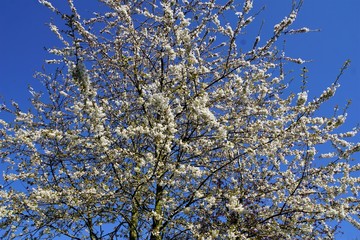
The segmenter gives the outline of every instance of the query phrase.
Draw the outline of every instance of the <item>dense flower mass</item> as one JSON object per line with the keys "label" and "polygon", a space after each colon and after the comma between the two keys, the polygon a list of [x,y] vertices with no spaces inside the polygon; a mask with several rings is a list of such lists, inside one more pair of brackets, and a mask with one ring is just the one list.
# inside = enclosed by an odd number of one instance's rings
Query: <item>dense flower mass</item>
{"label": "dense flower mass", "polygon": [[14,116],[13,121],[0,120],[0,157],[8,167],[4,173],[0,193],[0,226],[2,239],[51,239],[57,237],[75,239],[331,239],[336,232],[338,223],[348,221],[359,228],[359,179],[354,173],[360,171],[360,164],[350,157],[360,150],[360,144],[350,141],[358,132],[357,128],[342,133],[337,129],[344,123],[346,115],[319,116],[318,108],[334,95],[339,85],[337,80],[318,97],[311,99],[305,87],[298,93],[290,93],[288,74],[285,69],[287,63],[303,64],[303,60],[290,58],[276,47],[277,40],[287,33],[309,32],[309,28],[289,29],[297,16],[301,3],[295,3],[289,15],[273,27],[273,35],[268,39],[255,38],[252,49],[239,48],[239,38],[258,15],[252,0],[239,1],[193,0],[126,0],[99,0],[103,7],[90,18],[81,17],[73,0],[68,0],[69,12],[59,11],[56,1],[39,1],[66,22],[66,28],[50,24],[50,28],[64,45],[48,50],[54,57],[48,64],[60,64],[53,74],[38,73],[46,91],[42,93],[32,90],[32,110],[24,111],[15,103],[11,106],[2,106],[2,112],[9,112]]}

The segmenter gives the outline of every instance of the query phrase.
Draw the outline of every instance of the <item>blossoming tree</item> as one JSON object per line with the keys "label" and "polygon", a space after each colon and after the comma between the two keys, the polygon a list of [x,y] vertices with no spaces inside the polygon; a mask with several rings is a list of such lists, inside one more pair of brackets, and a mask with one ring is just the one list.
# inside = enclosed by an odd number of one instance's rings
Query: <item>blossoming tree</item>
{"label": "blossoming tree", "polygon": [[286,34],[308,32],[308,28],[290,29],[302,2],[295,3],[290,14],[273,27],[273,35],[264,40],[256,36],[252,49],[239,48],[239,37],[257,16],[256,9],[252,10],[252,1],[178,0],[99,0],[104,7],[90,19],[82,18],[73,0],[68,0],[69,12],[62,12],[49,1],[39,0],[67,24],[62,30],[53,24],[49,26],[64,45],[48,50],[56,57],[48,63],[61,64],[52,74],[38,73],[46,91],[40,92],[32,89],[31,109],[25,112],[15,103],[10,106],[2,105],[2,114],[10,113],[13,117],[12,121],[0,121],[0,157],[7,166],[0,191],[0,225],[2,239],[52,239],[56,237],[75,239],[295,239],[332,238],[336,232],[338,222],[349,221],[359,229],[359,178],[352,174],[360,169],[360,165],[351,159],[352,154],[360,150],[360,144],[351,142],[359,129],[341,133],[336,129],[344,123],[345,115],[319,116],[318,108],[334,95],[338,85],[338,79],[318,97],[309,100],[305,86],[297,93],[290,93],[286,64],[293,62],[301,64],[303,60],[290,58],[276,47],[277,40]]}

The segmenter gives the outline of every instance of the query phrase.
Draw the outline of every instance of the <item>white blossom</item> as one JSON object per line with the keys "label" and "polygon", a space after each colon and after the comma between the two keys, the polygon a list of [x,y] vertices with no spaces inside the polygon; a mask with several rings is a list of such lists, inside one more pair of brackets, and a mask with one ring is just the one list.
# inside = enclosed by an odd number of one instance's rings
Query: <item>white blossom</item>
{"label": "white blossom", "polygon": [[[0,155],[4,170],[0,182],[0,239],[114,239],[118,238],[143,239],[332,239],[337,230],[332,223],[346,221],[359,228],[359,219],[353,217],[359,212],[358,196],[360,179],[357,175],[360,165],[354,154],[360,151],[360,144],[355,141],[359,128],[343,130],[347,115],[336,110],[331,116],[324,114],[322,104],[333,97],[339,85],[337,80],[317,97],[303,85],[298,92],[290,83],[292,79],[288,72],[293,69],[286,62],[306,64],[301,58],[289,57],[279,49],[283,41],[278,39],[291,37],[293,33],[310,32],[308,28],[288,30],[294,22],[301,4],[294,4],[290,14],[275,24],[273,36],[256,36],[253,46],[248,49],[241,43],[254,19],[258,17],[258,9],[252,0],[246,0],[241,3],[214,1],[131,1],[103,0],[94,14],[77,8],[76,1],[68,0],[69,8],[63,12],[53,6],[54,1],[39,0],[62,20],[64,24],[48,24],[62,45],[53,47],[48,51],[55,58],[46,62],[59,64],[54,73],[37,73],[44,87],[37,90],[30,88],[32,109],[25,110],[16,103],[0,107]],[[303,80],[294,76],[295,85]]]}
{"label": "white blossom", "polygon": [[302,92],[298,93],[298,97],[297,104],[298,106],[303,105],[306,103],[308,96],[307,92],[303,91],[305,92]]}

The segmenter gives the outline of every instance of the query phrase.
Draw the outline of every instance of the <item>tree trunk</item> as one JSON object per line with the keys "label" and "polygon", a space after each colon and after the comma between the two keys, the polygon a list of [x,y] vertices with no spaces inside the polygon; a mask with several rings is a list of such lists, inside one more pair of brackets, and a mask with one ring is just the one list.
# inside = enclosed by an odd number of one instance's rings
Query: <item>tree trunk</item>
{"label": "tree trunk", "polygon": [[163,203],[163,190],[164,190],[162,186],[158,184],[156,188],[155,207],[155,216],[153,216],[153,222],[151,235],[150,239],[153,240],[161,240],[161,235],[160,230],[162,223],[162,219],[163,211],[162,213]]}
{"label": "tree trunk", "polygon": [[136,200],[137,195],[136,192],[134,198],[132,201],[132,210],[131,214],[130,231],[130,240],[137,240],[138,238],[138,234],[137,229],[139,217],[138,204]]}

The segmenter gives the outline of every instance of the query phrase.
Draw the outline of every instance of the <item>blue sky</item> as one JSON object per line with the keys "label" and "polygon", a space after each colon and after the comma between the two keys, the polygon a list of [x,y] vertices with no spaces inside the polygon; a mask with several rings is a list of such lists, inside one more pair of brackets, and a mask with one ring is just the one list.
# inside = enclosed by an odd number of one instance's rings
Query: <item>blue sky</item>
{"label": "blue sky", "polygon": [[[348,112],[349,116],[345,128],[349,129],[359,123],[360,117],[359,107],[360,103],[360,14],[360,0],[305,0],[294,27],[308,27],[312,29],[321,29],[321,32],[316,32],[304,35],[298,35],[289,39],[286,44],[286,53],[293,57],[301,57],[312,62],[305,64],[309,71],[309,89],[313,96],[319,93],[333,82],[339,72],[340,67],[347,59],[351,59],[351,65],[341,79],[341,87],[327,109],[330,115],[331,106],[337,104],[341,107],[345,105],[348,99],[352,99],[352,104]],[[46,25],[54,15],[35,0],[2,0],[0,10],[0,96],[7,100],[13,99],[23,106],[27,106],[27,100],[30,96],[27,89],[29,85],[39,86],[38,82],[32,78],[34,73],[41,70],[44,61],[48,56],[43,47],[59,46],[59,43]],[[289,12],[292,0],[255,0],[255,8],[259,8],[263,5],[267,6],[265,11],[258,17],[264,20],[264,32],[271,30],[273,25]],[[348,224],[344,224],[343,229],[345,235],[337,239],[355,239],[360,233]],[[97,6],[96,0],[77,0],[85,11],[91,4]],[[67,1],[63,0],[54,0],[56,4],[65,6]]]}

